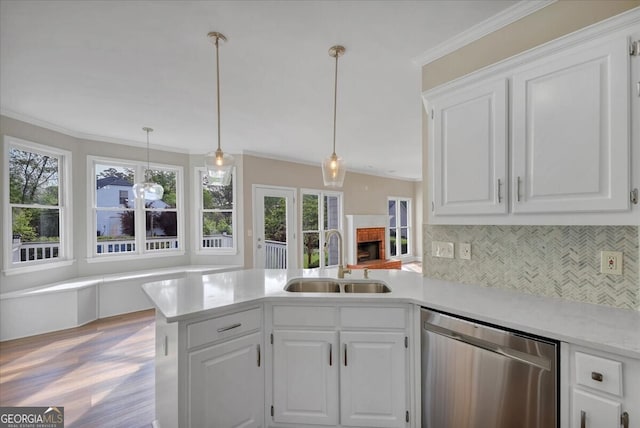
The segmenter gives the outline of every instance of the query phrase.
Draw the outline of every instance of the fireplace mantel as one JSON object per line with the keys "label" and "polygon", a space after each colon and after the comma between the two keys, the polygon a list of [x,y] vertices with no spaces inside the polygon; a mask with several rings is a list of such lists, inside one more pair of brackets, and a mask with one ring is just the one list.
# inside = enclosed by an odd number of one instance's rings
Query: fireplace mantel
{"label": "fireplace mantel", "polygon": [[[357,229],[366,228],[385,228],[385,241],[388,241],[388,237],[389,233],[388,228],[388,215],[346,215],[347,223],[345,234],[346,247],[345,260],[347,264],[357,264]],[[385,254],[380,256],[382,258],[389,259],[389,250],[385,247]]]}

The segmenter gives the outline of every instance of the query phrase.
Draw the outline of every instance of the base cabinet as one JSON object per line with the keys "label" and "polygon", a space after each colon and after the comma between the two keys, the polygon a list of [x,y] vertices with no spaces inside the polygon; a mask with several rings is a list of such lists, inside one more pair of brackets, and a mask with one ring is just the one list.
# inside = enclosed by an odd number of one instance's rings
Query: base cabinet
{"label": "base cabinet", "polygon": [[407,400],[406,393],[406,361],[405,334],[394,332],[355,332],[348,331],[340,333],[342,355],[340,367],[340,388],[341,406],[340,419],[343,426],[364,427],[404,427],[406,423]]}
{"label": "base cabinet", "polygon": [[258,332],[250,335],[202,349],[189,354],[189,427],[238,427],[255,428],[262,427],[263,382],[264,378],[262,373],[261,336]]}
{"label": "base cabinet", "polygon": [[640,414],[640,360],[607,353],[597,350],[580,347],[573,345],[568,345],[569,351],[569,372],[570,428],[634,428],[639,426]]}
{"label": "base cabinet", "polygon": [[274,411],[273,418],[275,422],[292,424],[309,423],[332,426],[337,425],[338,394],[336,394],[338,382],[338,368],[334,356],[337,349],[338,332],[332,331],[303,331],[277,330],[273,332],[273,403]]}
{"label": "base cabinet", "polygon": [[264,360],[262,327],[263,319],[262,306],[254,306],[215,317],[167,323],[158,310],[156,314],[156,419],[152,425],[156,428],[264,428]]}
{"label": "base cabinet", "polygon": [[411,425],[411,378],[408,371],[411,366],[413,348],[409,346],[411,339],[410,306],[379,307],[353,306],[306,306],[266,305],[267,327],[273,328],[270,334],[271,350],[267,364],[266,425],[273,428],[312,427],[316,426],[405,428],[418,425]]}

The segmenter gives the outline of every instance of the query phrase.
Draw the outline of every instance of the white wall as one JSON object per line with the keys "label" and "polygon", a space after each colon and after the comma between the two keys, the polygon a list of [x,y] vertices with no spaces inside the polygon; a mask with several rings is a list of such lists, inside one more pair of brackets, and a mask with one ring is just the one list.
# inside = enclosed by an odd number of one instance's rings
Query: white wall
{"label": "white wall", "polygon": [[[4,116],[0,116],[0,135],[6,135],[72,152],[73,246],[75,264],[68,266],[24,274],[0,275],[0,293],[8,292],[77,277],[162,268],[192,264],[211,264],[252,266],[252,243],[248,234],[252,224],[252,184],[261,184],[316,189],[323,189],[320,167],[250,156],[238,156],[239,161],[236,169],[237,253],[228,255],[195,255],[196,215],[195,209],[199,192],[194,183],[194,168],[204,165],[204,157],[151,149],[150,157],[154,162],[180,166],[184,172],[184,183],[185,255],[128,260],[92,262],[88,259],[87,233],[89,197],[87,186],[89,181],[87,156],[98,156],[118,159],[146,161],[146,148],[80,139]],[[413,238],[414,245],[420,245],[422,220],[419,212],[421,188],[420,183],[347,172],[344,189],[344,214],[386,214],[387,196],[393,196],[413,198],[414,233]],[[0,242],[7,242],[5,237],[0,227]],[[3,257],[4,246],[0,244],[0,261]],[[418,247],[413,253],[419,256],[422,250]],[[5,168],[2,161],[0,168]]]}

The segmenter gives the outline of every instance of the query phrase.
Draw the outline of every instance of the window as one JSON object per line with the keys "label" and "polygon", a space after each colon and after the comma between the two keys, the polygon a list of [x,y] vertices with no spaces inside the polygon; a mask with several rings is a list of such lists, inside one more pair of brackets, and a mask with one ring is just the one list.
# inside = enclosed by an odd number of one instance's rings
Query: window
{"label": "window", "polygon": [[184,251],[181,229],[180,196],[179,188],[182,168],[169,166],[152,166],[150,173],[151,179],[163,186],[164,192],[162,200],[148,201],[138,205],[133,193],[133,185],[144,177],[146,164],[109,159],[90,158],[93,180],[91,236],[95,236],[90,253],[95,258],[107,259],[119,255],[135,256],[165,253],[174,255]]}
{"label": "window", "polygon": [[411,255],[411,244],[410,240],[411,234],[411,199],[405,198],[388,198],[389,225],[389,243],[390,255],[393,257],[401,257]]}
{"label": "window", "polygon": [[320,268],[337,265],[339,261],[339,252],[338,239],[334,234],[325,248],[325,233],[331,229],[342,229],[342,192],[328,192],[309,190],[302,190],[302,226],[303,246],[302,250],[303,268]]}
{"label": "window", "polygon": [[19,268],[28,268],[33,271],[37,265],[42,269],[51,267],[53,263],[71,263],[72,256],[71,249],[72,240],[69,215],[70,197],[70,175],[71,153],[69,152],[9,137],[5,137],[5,184],[5,244],[5,267],[7,271],[19,272]]}
{"label": "window", "polygon": [[199,189],[199,206],[197,222],[198,226],[196,239],[199,243],[198,252],[203,253],[219,253],[236,254],[236,242],[235,181],[235,169],[232,175],[231,183],[226,186],[209,185],[206,171],[199,167],[196,171],[196,189]]}

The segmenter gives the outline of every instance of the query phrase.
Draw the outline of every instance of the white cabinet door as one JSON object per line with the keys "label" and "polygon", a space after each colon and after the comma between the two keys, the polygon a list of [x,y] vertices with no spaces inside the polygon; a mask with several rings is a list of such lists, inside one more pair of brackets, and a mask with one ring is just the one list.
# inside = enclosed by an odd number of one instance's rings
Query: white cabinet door
{"label": "white cabinet door", "polygon": [[595,428],[616,427],[620,427],[621,406],[620,402],[613,401],[574,389],[573,396],[573,407],[571,428]]}
{"label": "white cabinet door", "polygon": [[346,426],[369,427],[405,427],[408,407],[406,396],[407,385],[405,335],[400,333],[356,332],[341,332],[340,390],[341,400],[341,425]]}
{"label": "white cabinet door", "polygon": [[434,215],[478,214],[503,214],[507,212],[506,194],[507,154],[507,80],[504,79],[454,91],[428,102],[433,112],[431,147],[430,153],[434,156],[432,173],[433,209]]}
{"label": "white cabinet door", "polygon": [[189,426],[193,428],[210,428],[263,427],[264,380],[262,358],[260,351],[260,332],[251,335],[232,340],[189,353],[189,385],[188,390]]}
{"label": "white cabinet door", "polygon": [[298,424],[315,424],[336,426],[338,422],[338,350],[337,341],[338,333],[334,331],[302,331],[274,330],[273,357],[273,418],[275,422]]}
{"label": "white cabinet door", "polygon": [[513,97],[512,138],[512,209],[514,213],[549,213],[624,210],[629,209],[630,174],[629,95],[629,65],[628,42],[626,36],[611,40],[587,43],[578,49],[559,52],[534,62],[514,74],[512,86]]}

